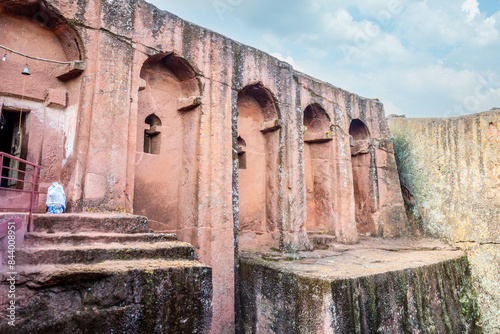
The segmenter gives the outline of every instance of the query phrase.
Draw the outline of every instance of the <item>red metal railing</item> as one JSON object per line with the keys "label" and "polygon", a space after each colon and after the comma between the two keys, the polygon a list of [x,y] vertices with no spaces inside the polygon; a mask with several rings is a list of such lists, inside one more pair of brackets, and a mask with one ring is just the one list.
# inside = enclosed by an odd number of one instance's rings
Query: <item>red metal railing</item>
{"label": "red metal railing", "polygon": [[[40,171],[42,167],[27,161],[0,151],[0,212],[9,212],[28,211],[29,213],[27,232],[31,231],[32,215],[34,208],[38,206],[40,179]],[[4,166],[8,158],[10,162],[10,166]]]}

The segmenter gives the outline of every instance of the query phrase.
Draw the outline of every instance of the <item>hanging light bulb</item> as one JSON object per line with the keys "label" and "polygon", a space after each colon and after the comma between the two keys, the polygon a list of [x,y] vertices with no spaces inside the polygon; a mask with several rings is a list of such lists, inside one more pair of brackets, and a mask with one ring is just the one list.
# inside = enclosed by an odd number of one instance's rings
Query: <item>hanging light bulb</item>
{"label": "hanging light bulb", "polygon": [[5,53],[2,59],[2,61],[4,61],[5,63],[6,59],[6,53]]}
{"label": "hanging light bulb", "polygon": [[21,74],[24,75],[30,75],[30,73],[28,67],[27,61],[26,59],[26,64],[24,69],[23,70]]}

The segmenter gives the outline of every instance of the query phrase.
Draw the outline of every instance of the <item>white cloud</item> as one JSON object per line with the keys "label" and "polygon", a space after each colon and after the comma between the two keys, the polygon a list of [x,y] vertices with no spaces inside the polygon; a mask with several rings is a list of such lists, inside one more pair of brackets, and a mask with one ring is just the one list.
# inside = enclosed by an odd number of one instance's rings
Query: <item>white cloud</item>
{"label": "white cloud", "polygon": [[495,27],[496,23],[496,19],[494,17],[490,17],[485,19],[481,24],[477,26],[476,30],[477,38],[473,40],[478,44],[484,46],[498,41],[498,32]]}
{"label": "white cloud", "polygon": [[362,26],[368,22],[358,22],[354,21],[352,17],[346,10],[342,9],[335,12],[325,12],[321,19],[325,27],[324,32],[334,41],[338,42],[355,41],[361,39],[364,33],[363,34],[364,27]]}
{"label": "white cloud", "polygon": [[480,14],[479,5],[478,1],[476,0],[465,0],[463,4],[462,5],[462,11],[466,13],[467,17],[466,22],[469,22],[473,21],[476,16]]}
{"label": "white cloud", "polygon": [[[494,72],[484,72],[469,70],[459,70],[448,68],[437,64],[424,67],[416,67],[398,76],[393,72],[386,76],[381,78],[379,83],[384,86],[391,87],[392,91],[387,96],[387,100],[381,99],[384,104],[388,101],[404,110],[402,112],[414,117],[420,114],[428,116],[436,116],[441,117],[462,115],[484,111],[488,110],[500,101],[500,81]],[[414,102],[418,104],[420,110],[412,110]],[[412,99],[401,99],[397,96],[404,97],[412,96]]]}
{"label": "white cloud", "polygon": [[310,0],[309,2],[312,10],[319,12],[330,12],[340,9],[338,8],[356,7],[362,15],[373,17],[384,16],[388,13],[391,15],[398,15],[408,0]]}
{"label": "white cloud", "polygon": [[350,13],[343,9],[332,12],[326,12],[322,13],[322,19],[324,30],[321,36],[327,36],[329,42],[336,46],[341,52],[343,56],[343,63],[348,64],[355,63],[364,67],[371,66],[377,66],[382,62],[390,61],[395,62],[406,61],[412,58],[411,53],[403,46],[399,37],[384,32],[379,24],[366,19],[356,21]]}
{"label": "white cloud", "polygon": [[401,28],[401,36],[411,44],[416,46],[417,49],[424,49],[436,47],[441,47],[452,46],[458,43],[464,36],[462,19],[458,19],[461,15],[459,9],[449,4],[423,1],[410,3],[402,15],[395,17],[397,26]]}

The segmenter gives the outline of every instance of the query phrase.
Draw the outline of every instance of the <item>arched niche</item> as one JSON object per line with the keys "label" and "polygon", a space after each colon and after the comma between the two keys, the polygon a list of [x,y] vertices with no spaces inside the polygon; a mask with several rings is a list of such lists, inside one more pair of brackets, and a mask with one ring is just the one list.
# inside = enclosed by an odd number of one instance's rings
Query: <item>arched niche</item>
{"label": "arched niche", "polygon": [[[15,154],[26,160],[43,166],[41,177],[42,187],[56,180],[63,184],[69,199],[72,198],[72,188],[66,187],[72,177],[78,134],[79,108],[81,89],[81,70],[76,70],[71,73],[71,65],[31,59],[16,53],[0,49],[0,59],[5,55],[5,61],[0,61],[0,109],[9,120],[0,131],[17,133],[17,128],[21,129],[19,139],[12,135],[2,146],[7,147],[21,139],[21,151]],[[23,2],[7,0],[0,2],[0,44],[14,51],[33,57],[65,62],[84,61],[84,49],[78,35],[63,17],[47,8],[42,1],[35,2],[31,1]],[[27,64],[30,75],[20,74]],[[0,137],[7,138],[4,133],[0,133]],[[42,194],[40,203],[44,202]]]}
{"label": "arched niche", "polygon": [[242,138],[239,135],[237,139],[238,149],[238,168],[241,169],[246,169],[246,141]]}
{"label": "arched niche", "polygon": [[357,119],[353,119],[351,122],[349,130],[349,135],[352,136],[353,140],[356,141],[366,141],[370,139],[370,134],[368,129],[366,125],[361,120]]}
{"label": "arched niche", "polygon": [[[278,207],[278,166],[279,132],[281,121],[272,94],[260,82],[246,87],[238,93],[237,105],[239,114],[237,124],[238,149],[243,153],[245,166],[238,169],[239,197],[239,215],[240,247],[245,248],[255,246],[276,244],[279,240],[279,230],[277,225]],[[240,165],[243,159],[239,158]]]}
{"label": "arched niche", "polygon": [[164,53],[149,57],[144,63],[140,73],[140,84],[138,100],[136,157],[133,209],[135,214],[145,215],[150,219],[152,228],[158,231],[176,232],[182,240],[191,241],[191,230],[194,224],[195,215],[197,160],[199,125],[199,88],[195,72],[188,62],[174,53]]}
{"label": "arched niche", "polygon": [[333,205],[333,193],[334,189],[332,184],[334,163],[333,158],[331,123],[329,116],[321,105],[317,104],[310,104],[305,108],[303,116],[304,134],[304,169],[306,193],[307,213],[306,227],[308,231],[324,231],[333,232],[335,219]]}
{"label": "arched niche", "polygon": [[370,138],[370,133],[365,123],[358,119],[352,119],[349,129],[351,155],[353,187],[354,191],[355,213],[356,224],[358,233],[362,235],[375,235],[377,231],[374,222],[372,209],[373,207],[372,188],[373,189],[370,170],[371,165]]}
{"label": "arched niche", "polygon": [[149,114],[145,120],[145,124],[149,124],[149,129],[144,129],[144,153],[151,154],[160,154],[161,150],[161,129],[162,123],[159,117],[154,114]]}
{"label": "arched niche", "polygon": [[304,141],[309,142],[316,142],[327,141],[331,140],[331,134],[330,130],[331,124],[330,118],[324,109],[320,104],[315,103],[307,106],[304,112],[304,118],[303,122],[304,126]]}
{"label": "arched niche", "polygon": [[[13,50],[34,57],[64,62],[79,61],[83,60],[83,50],[79,37],[63,18],[49,10],[41,3],[28,3],[22,8],[10,1],[1,2],[0,7],[0,44]],[[31,99],[43,101],[47,99],[47,93],[49,89],[65,91],[69,92],[67,101],[51,101],[59,103],[58,108],[62,109],[72,104],[79,102],[78,89],[80,80],[73,80],[82,72],[76,69],[71,76],[67,74],[71,71],[71,65],[42,61],[25,57],[21,55],[0,49],[1,57],[5,56],[5,61],[0,62],[0,73],[3,79],[0,83],[0,95],[19,96],[23,95]],[[24,76],[20,73],[27,64],[30,74],[29,76]]]}
{"label": "arched niche", "polygon": [[[3,37],[12,33],[17,34],[21,33],[18,39],[21,43],[23,39],[34,38],[29,46],[31,51],[47,52],[43,44],[48,42],[40,29],[45,30],[55,37],[67,60],[75,61],[76,60],[84,60],[84,51],[79,37],[75,31],[61,15],[47,8],[44,1],[32,2],[34,1],[24,2],[5,0],[0,5],[0,15],[2,20],[20,20],[25,27],[24,31],[15,29],[14,26],[2,31],[6,32]],[[45,39],[36,40],[36,35]],[[32,29],[32,32],[27,31]],[[37,45],[41,47],[34,47]]]}

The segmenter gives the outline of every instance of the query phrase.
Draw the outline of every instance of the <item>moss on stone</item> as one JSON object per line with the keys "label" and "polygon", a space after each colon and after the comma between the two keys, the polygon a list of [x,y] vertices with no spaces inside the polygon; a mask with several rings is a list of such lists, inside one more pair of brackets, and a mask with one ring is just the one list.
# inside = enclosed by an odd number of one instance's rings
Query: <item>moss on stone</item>
{"label": "moss on stone", "polygon": [[[294,273],[293,269],[284,269],[278,262],[255,258],[241,258],[239,273],[241,281],[240,286],[244,333],[255,332],[256,325],[277,332],[296,332],[311,333],[322,332],[325,319],[331,319],[331,326],[335,332],[346,333],[384,332],[397,328],[397,332],[410,332],[415,329],[428,332],[467,333],[477,333],[476,320],[473,315],[476,310],[473,299],[470,294],[471,284],[467,259],[463,257],[427,266],[353,278],[337,279]],[[455,316],[466,312],[467,316]]]}

